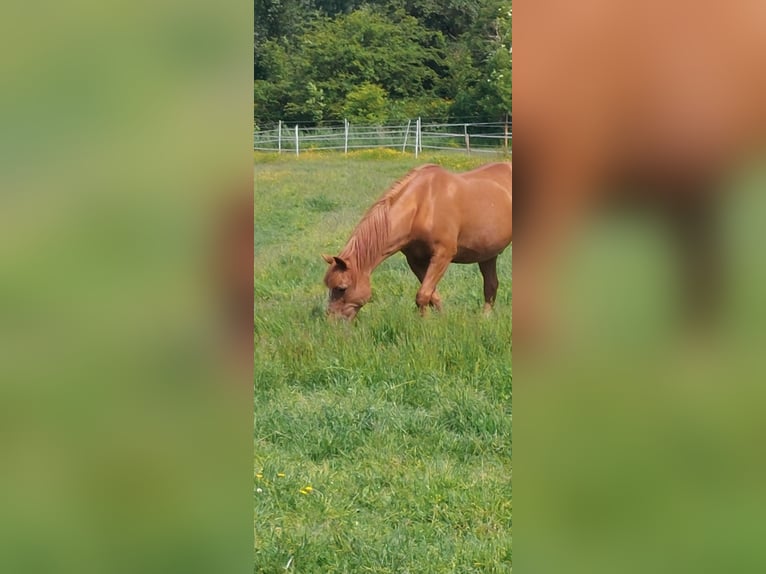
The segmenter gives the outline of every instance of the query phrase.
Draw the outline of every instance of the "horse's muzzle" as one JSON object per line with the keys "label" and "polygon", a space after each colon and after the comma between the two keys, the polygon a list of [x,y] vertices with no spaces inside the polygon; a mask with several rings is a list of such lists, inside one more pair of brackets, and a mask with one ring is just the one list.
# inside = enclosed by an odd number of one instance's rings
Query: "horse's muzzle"
{"label": "horse's muzzle", "polygon": [[327,311],[327,315],[329,319],[338,320],[346,320],[350,321],[355,318],[361,306],[353,305],[347,305],[339,309],[333,309],[328,307]]}

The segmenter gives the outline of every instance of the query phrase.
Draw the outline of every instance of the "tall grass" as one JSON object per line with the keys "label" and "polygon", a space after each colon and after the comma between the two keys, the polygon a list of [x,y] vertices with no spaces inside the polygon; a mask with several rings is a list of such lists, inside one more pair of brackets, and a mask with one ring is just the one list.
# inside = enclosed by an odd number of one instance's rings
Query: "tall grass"
{"label": "tall grass", "polygon": [[[451,266],[440,286],[445,310],[420,319],[413,300],[419,284],[400,253],[382,264],[372,276],[373,298],[352,324],[328,322],[323,315],[326,293],[321,281],[326,267],[320,253],[337,253],[365,209],[397,179],[417,163],[412,157],[378,150],[344,156],[328,154],[296,158],[256,156],[255,171],[255,559],[254,572],[372,572],[376,573],[511,572],[511,404],[512,400],[511,283],[511,249],[499,258],[501,285],[494,315],[483,317],[481,277],[477,266]],[[460,171],[487,160],[452,155],[422,158]]]}

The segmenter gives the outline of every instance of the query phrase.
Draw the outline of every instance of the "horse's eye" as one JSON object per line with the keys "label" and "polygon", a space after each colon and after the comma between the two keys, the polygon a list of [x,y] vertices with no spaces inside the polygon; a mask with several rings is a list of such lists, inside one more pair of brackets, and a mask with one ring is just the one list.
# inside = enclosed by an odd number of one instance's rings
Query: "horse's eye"
{"label": "horse's eye", "polygon": [[331,298],[338,298],[344,296],[346,289],[345,285],[344,287],[336,287],[331,289]]}

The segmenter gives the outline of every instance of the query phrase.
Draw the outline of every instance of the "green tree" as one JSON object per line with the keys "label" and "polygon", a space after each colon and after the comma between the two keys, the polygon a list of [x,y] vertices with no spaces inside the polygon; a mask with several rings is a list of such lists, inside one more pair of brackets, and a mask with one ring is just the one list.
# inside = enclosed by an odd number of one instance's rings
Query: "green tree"
{"label": "green tree", "polygon": [[483,4],[480,14],[471,30],[463,35],[458,42],[452,43],[450,58],[452,63],[449,76],[444,81],[455,95],[455,102],[452,108],[453,115],[464,117],[473,116],[488,120],[500,120],[508,113],[512,113],[512,4],[510,0],[492,0]]}
{"label": "green tree", "polygon": [[486,60],[486,81],[479,103],[488,113],[499,117],[506,113],[512,112],[512,12],[509,1],[507,12],[503,6],[498,9],[498,15],[494,23],[494,36],[490,45]]}
{"label": "green tree", "polygon": [[278,120],[320,122],[327,119],[339,119],[351,113],[398,121],[420,115],[432,119],[467,118],[498,120],[512,110],[512,0],[368,0],[360,7],[361,0],[255,0],[256,11],[254,111],[256,120],[262,123]]}
{"label": "green tree", "polygon": [[282,119],[284,106],[293,98],[292,89],[293,78],[295,73],[295,59],[281,42],[270,38],[262,43],[257,54],[257,67],[261,72],[256,76],[254,84],[254,116],[256,121],[260,123],[271,122]]}
{"label": "green tree", "polygon": [[475,24],[481,13],[481,8],[487,0],[387,0],[388,6],[402,9],[408,14],[416,18],[423,26],[433,30],[439,30],[446,36],[455,39],[470,30]]}
{"label": "green tree", "polygon": [[379,125],[384,123],[388,118],[388,104],[386,91],[381,87],[375,84],[365,83],[349,92],[346,96],[345,102],[343,110],[346,118],[353,123],[372,124]]}
{"label": "green tree", "polygon": [[349,14],[332,19],[317,19],[297,43],[305,59],[297,76],[314,82],[325,94],[328,114],[337,117],[342,117],[350,93],[364,85],[376,85],[384,91],[386,99],[396,100],[419,99],[434,94],[440,80],[436,69],[444,60],[441,34],[422,28],[415,18],[402,14],[396,21],[368,7],[364,7]]}
{"label": "green tree", "polygon": [[312,19],[316,9],[314,0],[254,0],[254,30],[256,45],[267,39],[288,38],[299,33],[306,22]]}
{"label": "green tree", "polygon": [[284,106],[285,119],[296,121],[307,121],[315,123],[319,123],[323,120],[326,105],[323,90],[317,87],[313,81],[308,81],[303,90],[293,91],[293,99]]}

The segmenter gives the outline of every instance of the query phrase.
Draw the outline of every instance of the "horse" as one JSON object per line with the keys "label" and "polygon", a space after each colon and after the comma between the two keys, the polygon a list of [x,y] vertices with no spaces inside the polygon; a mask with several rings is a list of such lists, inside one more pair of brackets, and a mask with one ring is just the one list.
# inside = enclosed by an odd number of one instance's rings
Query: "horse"
{"label": "horse", "polygon": [[452,173],[435,164],[425,164],[412,170],[399,180],[369,208],[354,230],[342,251],[336,256],[322,255],[329,267],[323,281],[329,291],[328,316],[352,320],[371,297],[370,277],[374,269],[387,258],[400,251],[404,254],[410,268],[421,284],[414,300],[422,316],[430,307],[441,311],[442,303],[436,288],[450,263],[478,263],[484,282],[484,311],[488,313],[493,307],[499,283],[496,268],[497,257],[512,241],[512,165],[508,162],[494,162],[464,173]]}

